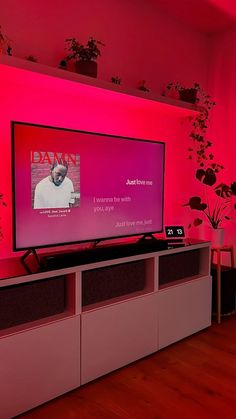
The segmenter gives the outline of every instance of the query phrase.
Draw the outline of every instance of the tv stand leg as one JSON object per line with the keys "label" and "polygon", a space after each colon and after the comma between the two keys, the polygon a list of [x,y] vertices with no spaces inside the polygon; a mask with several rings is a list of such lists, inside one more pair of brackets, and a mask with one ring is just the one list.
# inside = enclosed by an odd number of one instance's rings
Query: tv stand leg
{"label": "tv stand leg", "polygon": [[101,240],[94,240],[93,242],[93,246],[91,247],[95,248]]}
{"label": "tv stand leg", "polygon": [[139,243],[149,242],[150,241],[157,241],[157,237],[156,239],[153,234],[149,233],[145,234],[139,239],[138,240]]}
{"label": "tv stand leg", "polygon": [[26,259],[32,254],[34,257],[37,263],[38,267],[41,267],[40,260],[37,253],[35,249],[28,249],[23,256],[20,257],[21,262],[27,271],[28,273],[32,273],[32,272],[26,262]]}

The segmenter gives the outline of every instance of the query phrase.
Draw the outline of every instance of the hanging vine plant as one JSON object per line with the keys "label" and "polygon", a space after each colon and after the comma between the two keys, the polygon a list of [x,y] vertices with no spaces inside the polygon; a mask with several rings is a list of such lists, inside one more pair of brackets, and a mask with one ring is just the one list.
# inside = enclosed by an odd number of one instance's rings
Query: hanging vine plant
{"label": "hanging vine plant", "polygon": [[[192,127],[189,136],[194,145],[188,148],[188,158],[195,161],[198,167],[195,173],[195,178],[204,185],[204,199],[199,196],[192,196],[184,206],[189,206],[191,210],[197,210],[203,213],[203,217],[196,217],[188,227],[201,225],[204,219],[215,229],[221,227],[224,222],[230,220],[229,214],[232,207],[236,209],[233,198],[236,194],[236,182],[232,182],[231,184],[219,183],[217,178],[220,171],[225,169],[223,165],[215,161],[215,157],[213,151],[213,144],[207,135],[210,120],[209,118],[210,112],[216,104],[214,100],[202,90],[198,84],[198,91],[200,95],[197,102],[201,104],[199,108],[200,112],[192,119]],[[213,199],[210,199],[210,189],[213,190]]]}
{"label": "hanging vine plant", "polygon": [[[203,184],[204,188],[203,193],[203,197],[197,195],[191,196],[188,202],[182,206],[187,206],[192,210],[196,210],[204,216],[198,216],[189,224],[189,228],[202,224],[204,219],[215,229],[219,228],[224,222],[230,220],[229,214],[232,207],[236,210],[236,204],[232,201],[236,194],[236,180],[229,184],[218,182],[218,174],[225,169],[223,165],[215,161],[215,157],[213,151],[213,143],[208,137],[208,130],[210,119],[210,113],[217,103],[203,90],[199,83],[194,83],[193,86],[186,88],[178,82],[174,83],[172,82],[167,85],[163,94],[166,96],[173,91],[180,93],[184,91],[194,89],[196,92],[194,103],[198,105],[198,112],[196,116],[190,118],[191,126],[189,135],[192,145],[188,147],[188,159],[193,161],[197,164],[197,168],[195,174],[196,179]],[[181,96],[179,93],[179,98],[181,101]]]}

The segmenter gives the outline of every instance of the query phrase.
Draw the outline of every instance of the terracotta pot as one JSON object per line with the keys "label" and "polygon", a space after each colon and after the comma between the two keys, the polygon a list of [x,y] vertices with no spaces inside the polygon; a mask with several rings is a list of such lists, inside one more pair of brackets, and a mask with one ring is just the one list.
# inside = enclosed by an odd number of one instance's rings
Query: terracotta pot
{"label": "terracotta pot", "polygon": [[96,78],[97,76],[97,62],[95,61],[88,61],[80,60],[75,62],[75,68],[77,73],[92,77]]}
{"label": "terracotta pot", "polygon": [[224,243],[224,230],[223,228],[219,228],[215,229],[211,228],[209,230],[209,240],[211,241],[211,245],[214,247],[222,247]]}
{"label": "terracotta pot", "polygon": [[191,103],[196,103],[197,97],[197,90],[193,88],[189,88],[188,90],[187,88],[179,91],[179,94],[180,100]]}

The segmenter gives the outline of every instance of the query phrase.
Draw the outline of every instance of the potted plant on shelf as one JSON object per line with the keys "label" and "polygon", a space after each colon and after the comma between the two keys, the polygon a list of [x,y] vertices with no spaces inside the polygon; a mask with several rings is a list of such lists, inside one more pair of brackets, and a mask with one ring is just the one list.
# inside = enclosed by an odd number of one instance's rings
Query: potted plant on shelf
{"label": "potted plant on shelf", "polygon": [[114,84],[121,85],[121,78],[118,76],[112,76],[111,78],[111,82]]}
{"label": "potted plant on shelf", "polygon": [[70,53],[62,61],[67,62],[74,59],[76,72],[92,77],[97,77],[97,58],[102,55],[99,46],[105,46],[101,41],[97,40],[92,37],[90,37],[86,45],[81,44],[76,38],[68,38],[65,40],[66,44],[66,50]]}
{"label": "potted plant on shelf", "polygon": [[195,174],[195,178],[203,185],[203,198],[198,195],[191,196],[188,202],[182,206],[187,206],[192,210],[201,212],[202,216],[197,216],[187,228],[196,227],[202,224],[204,220],[208,223],[211,228],[212,236],[221,235],[221,240],[216,238],[215,245],[222,245],[223,235],[223,230],[224,222],[230,220],[230,212],[231,208],[236,209],[236,204],[233,202],[236,195],[236,182],[234,181],[227,183],[218,180],[219,174],[224,168],[222,164],[216,162],[212,151],[213,143],[209,139],[207,135],[207,131],[209,124],[209,113],[215,105],[215,101],[203,91],[198,83],[198,90],[201,94],[199,101],[200,105],[198,114],[194,117],[190,118],[192,123],[189,137],[192,142],[192,146],[188,148],[188,159],[193,160],[197,166]]}
{"label": "potted plant on shelf", "polygon": [[140,80],[142,81],[139,81],[137,88],[142,91],[146,92],[150,92],[150,90],[148,87],[147,89],[146,82],[145,80]]}
{"label": "potted plant on shelf", "polygon": [[31,55],[29,55],[24,58],[28,61],[32,62],[37,63],[38,59],[34,56],[30,54]]}
{"label": "potted plant on shelf", "polygon": [[0,54],[4,52],[11,56],[12,54],[11,40],[3,33],[1,25],[0,26]]}
{"label": "potted plant on shelf", "polygon": [[174,93],[178,95],[176,96],[181,100],[189,103],[196,104],[200,102],[204,105],[206,110],[210,105],[210,109],[215,104],[210,97],[210,95],[206,94],[199,83],[195,82],[191,85],[193,86],[186,87],[181,84],[177,81],[178,82],[169,82],[166,86],[163,93],[163,96],[170,96]]}

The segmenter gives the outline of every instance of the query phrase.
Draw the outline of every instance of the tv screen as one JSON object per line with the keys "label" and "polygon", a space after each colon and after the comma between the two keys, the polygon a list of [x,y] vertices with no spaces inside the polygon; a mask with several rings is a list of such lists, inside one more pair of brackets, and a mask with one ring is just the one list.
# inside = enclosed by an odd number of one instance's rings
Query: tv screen
{"label": "tv screen", "polygon": [[13,121],[12,126],[14,221],[14,250],[28,249],[87,241],[93,241],[127,236],[161,232],[163,228],[163,205],[164,143],[67,129],[32,124]]}

